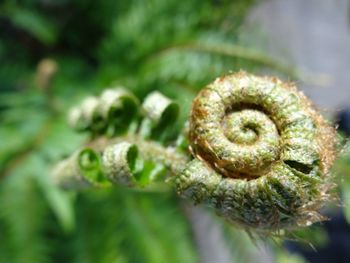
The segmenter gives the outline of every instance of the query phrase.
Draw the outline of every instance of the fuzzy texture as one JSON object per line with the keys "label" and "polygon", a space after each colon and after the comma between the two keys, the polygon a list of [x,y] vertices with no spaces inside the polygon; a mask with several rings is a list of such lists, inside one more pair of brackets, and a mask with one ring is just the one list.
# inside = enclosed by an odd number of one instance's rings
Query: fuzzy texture
{"label": "fuzzy texture", "polygon": [[69,189],[71,188],[76,189],[80,189],[92,187],[94,185],[92,181],[90,181],[88,177],[85,176],[84,169],[81,164],[82,156],[85,150],[78,150],[68,158],[62,161],[55,166],[52,172],[52,179],[53,183],[60,186],[65,189]]}
{"label": "fuzzy texture", "polygon": [[127,142],[122,142],[114,145],[108,146],[103,153],[102,158],[102,163],[103,171],[107,178],[114,183],[129,186],[133,185],[134,181],[133,175],[135,168],[135,163],[137,158],[138,152],[137,147]]}
{"label": "fuzzy texture", "polygon": [[228,219],[243,226],[269,232],[293,228],[297,226],[307,226],[324,218],[317,212],[329,198],[329,192],[331,185],[329,178],[329,169],[335,158],[335,132],[312,106],[308,99],[291,83],[284,83],[277,78],[259,77],[241,71],[241,72],[219,78],[202,90],[192,103],[189,135],[192,153],[195,159],[189,163],[176,181],[178,191],[181,195],[191,198],[197,203],[207,203]]}
{"label": "fuzzy texture", "polygon": [[139,102],[136,97],[125,89],[120,87],[112,88],[107,89],[98,97],[88,97],[81,103],[70,111],[68,121],[70,125],[74,130],[82,132],[83,131],[88,131],[95,135],[105,134],[114,135],[118,133],[123,133],[137,117],[139,108]]}

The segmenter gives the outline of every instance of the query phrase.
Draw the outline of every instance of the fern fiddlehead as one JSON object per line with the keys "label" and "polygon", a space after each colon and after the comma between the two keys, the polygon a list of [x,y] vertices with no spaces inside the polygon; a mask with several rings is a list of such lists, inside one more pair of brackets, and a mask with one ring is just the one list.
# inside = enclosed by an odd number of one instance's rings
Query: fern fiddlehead
{"label": "fern fiddlehead", "polygon": [[183,151],[183,143],[178,149],[172,141],[167,141],[166,131],[177,116],[178,106],[158,92],[150,94],[140,108],[137,99],[131,94],[121,89],[105,91],[100,98],[89,98],[71,112],[70,124],[78,130],[89,130],[94,138],[85,148],[57,166],[55,177],[58,184],[70,188],[77,188],[81,186],[107,186],[118,184],[134,187],[146,187],[157,178],[164,181],[170,174],[179,195],[192,199],[196,203],[205,203],[229,220],[242,226],[268,232],[308,225],[321,220],[322,216],[317,212],[329,198],[330,183],[329,176],[329,169],[335,157],[335,131],[313,107],[309,100],[290,83],[284,83],[276,78],[258,77],[244,72],[240,72],[219,78],[203,89],[193,101],[189,125],[185,130],[189,141],[189,152]]}
{"label": "fern fiddlehead", "polygon": [[53,179],[56,184],[64,188],[73,189],[96,187],[106,187],[116,184],[132,187],[141,187],[157,181],[162,181],[170,173],[177,174],[189,159],[187,155],[176,149],[176,146],[169,145],[167,131],[171,124],[176,121],[179,109],[177,104],[158,92],[154,92],[148,95],[141,106],[135,96],[122,88],[106,89],[99,97],[88,97],[70,111],[69,123],[72,128],[79,132],[89,132],[92,139],[86,145],[71,156],[54,167],[53,172]]}
{"label": "fern fiddlehead", "polygon": [[192,199],[198,203],[204,202],[216,208],[218,212],[233,221],[244,226],[270,230],[276,230],[297,225],[304,226],[320,220],[316,210],[328,196],[329,184],[327,178],[330,166],[334,158],[334,131],[311,105],[307,98],[291,84],[282,82],[275,78],[262,78],[242,72],[219,78],[201,91],[192,104],[190,128],[190,141],[194,159],[187,166],[177,180],[177,186],[179,193]]}

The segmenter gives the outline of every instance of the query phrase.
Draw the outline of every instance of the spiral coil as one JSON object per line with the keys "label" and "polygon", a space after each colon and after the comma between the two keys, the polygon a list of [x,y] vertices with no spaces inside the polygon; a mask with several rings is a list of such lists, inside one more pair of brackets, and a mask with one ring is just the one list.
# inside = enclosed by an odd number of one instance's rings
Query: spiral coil
{"label": "spiral coil", "polygon": [[195,159],[189,163],[177,180],[178,193],[193,199],[197,203],[204,202],[217,209],[220,214],[241,225],[266,230],[286,228],[298,225],[303,226],[320,220],[317,210],[327,198],[330,184],[327,178],[330,166],[334,159],[334,130],[311,105],[307,98],[291,83],[284,83],[276,78],[258,77],[244,72],[240,72],[220,78],[202,90],[192,103],[189,137],[191,150]]}

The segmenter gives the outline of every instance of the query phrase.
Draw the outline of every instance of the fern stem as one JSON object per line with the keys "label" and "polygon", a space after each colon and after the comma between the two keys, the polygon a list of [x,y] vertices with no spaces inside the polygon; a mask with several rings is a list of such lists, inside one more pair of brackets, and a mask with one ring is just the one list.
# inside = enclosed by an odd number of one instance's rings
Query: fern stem
{"label": "fern stem", "polygon": [[[142,137],[138,135],[129,135],[127,136],[122,136],[109,139],[105,137],[99,137],[87,143],[84,148],[93,150],[93,151],[101,154],[109,147],[123,142],[123,143],[127,142],[137,146],[139,150],[142,159],[154,162],[165,167],[168,172],[167,175],[172,176],[177,175],[185,168],[186,164],[189,160],[189,155],[181,152],[175,148],[169,146],[167,147],[153,141],[146,140]],[[69,189],[81,188],[87,187],[85,186],[92,187],[111,186],[112,184],[108,183],[98,184],[91,184],[84,178],[77,175],[77,170],[72,171],[72,167],[77,167],[77,159],[73,157],[77,154],[73,154],[71,157],[60,162],[55,168],[64,167],[56,170],[59,171],[55,173],[54,178],[55,183]]]}
{"label": "fern stem", "polygon": [[115,144],[121,142],[127,142],[135,144],[139,149],[144,158],[159,162],[163,164],[170,170],[171,174],[175,175],[182,171],[189,159],[188,155],[185,154],[178,151],[173,147],[166,147],[154,141],[146,140],[138,135],[130,135],[128,136],[123,136],[110,139],[106,139],[105,137],[98,138],[88,143],[87,146],[95,150],[100,152],[104,150],[107,146]]}

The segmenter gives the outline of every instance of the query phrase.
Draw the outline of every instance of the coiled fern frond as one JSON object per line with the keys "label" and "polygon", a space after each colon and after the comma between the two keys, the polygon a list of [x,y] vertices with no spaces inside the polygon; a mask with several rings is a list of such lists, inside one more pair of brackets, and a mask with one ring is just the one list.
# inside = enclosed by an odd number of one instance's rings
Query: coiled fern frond
{"label": "coiled fern frond", "polygon": [[54,173],[55,182],[66,188],[73,188],[97,186],[102,187],[119,184],[131,187],[142,188],[174,182],[178,194],[197,203],[204,203],[212,207],[228,220],[246,228],[268,233],[307,226],[324,218],[318,212],[330,198],[330,191],[332,187],[329,170],[335,158],[335,130],[328,124],[305,96],[291,83],[285,83],[276,78],[255,76],[242,71],[219,78],[203,89],[193,101],[189,123],[176,139],[168,135],[177,117],[179,106],[158,92],[151,93],[140,107],[137,99],[125,90],[117,89],[105,91],[100,98],[89,98],[71,112],[70,123],[78,131],[91,131],[92,138],[85,147],[56,166]]}
{"label": "coiled fern frond", "polygon": [[190,128],[191,149],[195,158],[188,164],[177,180],[178,191],[198,203],[204,202],[216,208],[218,212],[227,218],[244,226],[270,231],[299,226],[307,226],[323,218],[317,211],[329,197],[330,186],[329,169],[335,157],[335,131],[312,106],[310,101],[290,83],[284,83],[275,78],[259,77],[242,72],[219,78],[200,92],[192,106]]}

